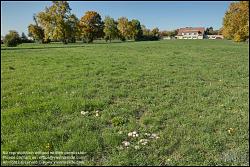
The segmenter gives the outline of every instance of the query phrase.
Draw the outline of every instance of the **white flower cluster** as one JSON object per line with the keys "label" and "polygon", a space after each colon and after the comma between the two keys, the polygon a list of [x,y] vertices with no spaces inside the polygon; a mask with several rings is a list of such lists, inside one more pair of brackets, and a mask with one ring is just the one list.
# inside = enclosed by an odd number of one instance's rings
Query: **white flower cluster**
{"label": "white flower cluster", "polygon": [[141,139],[139,142],[139,144],[145,145],[149,143],[147,142],[150,140],[146,139]]}
{"label": "white flower cluster", "polygon": [[[152,134],[148,133],[144,133],[144,135],[140,135],[141,137],[145,137],[143,138],[139,138],[139,133],[137,131],[133,131],[128,133],[128,138],[129,136],[128,140],[123,141],[122,144],[125,148],[130,148],[128,147],[134,144],[132,143],[137,143],[134,141],[137,141],[138,145],[134,145],[133,148],[137,150],[140,149],[140,145],[143,146],[147,145],[149,142],[151,138],[151,140],[155,139],[159,139],[160,138],[157,134],[153,133]],[[118,134],[123,134],[119,131],[120,133]],[[137,138],[139,139],[136,139]]]}
{"label": "white flower cluster", "polygon": [[123,141],[122,144],[126,147],[128,147],[130,144],[131,143],[127,141]]}
{"label": "white flower cluster", "polygon": [[[128,148],[130,146],[130,142],[128,141],[123,141],[122,143],[125,148]],[[140,149],[140,146],[136,145],[133,147],[137,150]]]}
{"label": "white flower cluster", "polygon": [[131,132],[129,132],[128,135],[128,137],[139,137],[139,134],[135,131]]}
{"label": "white flower cluster", "polygon": [[151,139],[159,139],[159,136],[157,134],[153,133],[148,137]]}
{"label": "white flower cluster", "polygon": [[[87,111],[82,111],[80,112],[82,116],[83,114],[84,116],[89,114],[91,112]],[[100,111],[98,110],[95,111],[95,116],[98,117],[100,116]]]}
{"label": "white flower cluster", "polygon": [[99,117],[99,110],[96,110],[96,112],[95,116],[98,117]]}
{"label": "white flower cluster", "polygon": [[86,111],[81,111],[81,112],[82,115],[86,115],[90,112]]}

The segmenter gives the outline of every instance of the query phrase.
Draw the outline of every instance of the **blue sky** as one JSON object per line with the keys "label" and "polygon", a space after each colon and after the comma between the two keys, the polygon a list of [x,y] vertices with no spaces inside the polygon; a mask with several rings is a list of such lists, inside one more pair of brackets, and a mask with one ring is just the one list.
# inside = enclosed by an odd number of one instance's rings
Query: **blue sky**
{"label": "blue sky", "polygon": [[[171,30],[182,27],[193,27],[198,26],[209,27],[211,26],[218,30],[222,25],[222,19],[231,1],[202,1],[204,2],[191,1],[187,2],[183,1],[165,1],[137,1],[132,2],[126,1],[105,1],[107,2],[97,1],[93,2],[89,1],[83,1],[79,2],[75,1],[69,1],[69,3],[73,13],[79,18],[88,10],[96,10],[103,18],[108,15],[116,19],[121,16],[125,16],[129,19],[137,19],[148,28],[152,28],[157,27],[161,30]],[[43,10],[47,6],[51,4],[51,1],[8,1],[1,1],[1,35],[5,35],[10,30],[16,30],[20,33],[24,31],[27,35],[27,26],[34,21],[32,19],[33,14]]]}

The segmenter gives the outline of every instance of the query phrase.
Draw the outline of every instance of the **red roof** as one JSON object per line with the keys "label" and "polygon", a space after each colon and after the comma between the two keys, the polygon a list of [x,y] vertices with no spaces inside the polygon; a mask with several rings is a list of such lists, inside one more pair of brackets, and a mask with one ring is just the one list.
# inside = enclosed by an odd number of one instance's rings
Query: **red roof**
{"label": "red roof", "polygon": [[204,34],[205,30],[205,28],[203,27],[185,27],[187,28],[182,28],[178,29],[178,34],[176,35],[182,35],[182,33],[197,32],[201,32],[199,33]]}

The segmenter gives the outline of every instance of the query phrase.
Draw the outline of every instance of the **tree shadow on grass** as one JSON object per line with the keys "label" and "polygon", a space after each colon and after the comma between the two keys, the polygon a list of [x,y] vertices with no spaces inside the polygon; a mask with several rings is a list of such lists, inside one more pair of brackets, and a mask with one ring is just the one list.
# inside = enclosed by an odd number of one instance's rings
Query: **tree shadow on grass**
{"label": "tree shadow on grass", "polygon": [[40,44],[41,46],[40,48],[40,46],[34,47],[4,47],[2,48],[1,46],[1,50],[21,50],[38,49],[38,50],[45,49],[50,49],[67,48],[73,48],[88,47],[96,45],[107,45],[117,43],[127,43],[140,42],[138,41],[125,41],[127,42],[119,41],[112,41],[111,43],[109,42],[96,42],[87,44],[85,43],[76,45],[72,44],[74,45],[66,44],[60,44],[63,46],[49,46],[49,44],[46,45],[48,46],[42,46],[44,44]]}
{"label": "tree shadow on grass", "polygon": [[41,47],[23,47],[25,48],[20,47],[14,48],[15,47],[11,48],[1,48],[1,50],[23,50],[36,49],[40,50],[44,49],[48,49],[63,48],[76,48],[83,47],[87,47],[87,45],[83,45],[79,46],[80,45],[73,46],[75,45],[65,46],[67,45],[63,46],[55,46]]}

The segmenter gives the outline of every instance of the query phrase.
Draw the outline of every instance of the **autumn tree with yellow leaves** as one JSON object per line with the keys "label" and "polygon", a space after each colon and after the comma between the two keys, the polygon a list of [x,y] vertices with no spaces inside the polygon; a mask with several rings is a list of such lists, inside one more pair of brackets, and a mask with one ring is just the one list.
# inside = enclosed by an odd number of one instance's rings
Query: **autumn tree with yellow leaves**
{"label": "autumn tree with yellow leaves", "polygon": [[[77,40],[83,40],[84,42],[91,43],[94,39],[103,38],[107,40],[110,40],[118,38],[124,41],[127,39],[140,40],[144,39],[143,29],[139,21],[140,20],[133,19],[130,21],[125,17],[120,17],[116,22],[113,18],[107,17],[103,22],[100,14],[94,11],[88,11],[82,16],[80,20],[73,14],[71,14],[71,9],[67,1],[52,1],[52,6],[46,7],[44,11],[39,12],[34,18],[35,24],[31,24],[28,26],[29,36],[31,36],[37,41],[41,41],[42,43],[46,43],[50,41],[62,41],[63,43],[74,42]],[[150,37],[146,39],[151,39]]]}
{"label": "autumn tree with yellow leaves", "polygon": [[104,36],[103,31],[104,24],[103,23],[101,17],[97,12],[93,11],[87,11],[83,17],[80,20],[79,24],[80,30],[79,30],[83,39],[85,40],[85,42],[89,43],[93,42],[94,39],[103,37]]}
{"label": "autumn tree with yellow leaves", "polygon": [[122,41],[123,40],[124,40],[129,37],[129,32],[130,34],[129,29],[129,20],[125,17],[122,17],[118,18],[118,22],[117,20],[118,24],[117,27],[119,31],[119,35]]}
{"label": "autumn tree with yellow leaves", "polygon": [[120,38],[123,40],[128,39],[140,40],[139,39],[142,35],[142,30],[139,20],[134,19],[130,21],[125,17],[122,17],[118,18],[118,24],[117,26],[120,34]]}
{"label": "autumn tree with yellow leaves", "polygon": [[73,15],[71,14],[71,10],[67,1],[52,1],[52,6],[44,8],[46,10],[41,12],[37,14],[38,21],[42,26],[44,30],[45,35],[45,39],[51,39],[56,40],[63,41],[65,44],[71,40],[72,40],[72,35],[75,35],[71,33],[77,26],[77,18]]}
{"label": "autumn tree with yellow leaves", "polygon": [[231,3],[228,10],[225,14],[225,16],[223,20],[223,24],[222,33],[225,38],[230,39],[231,39],[237,42],[244,41],[249,38],[249,2],[247,1],[241,1],[239,2],[235,2]]}
{"label": "autumn tree with yellow leaves", "polygon": [[28,27],[28,36],[31,37],[36,41],[40,43],[44,43],[47,41],[43,38],[45,37],[44,35],[44,31],[42,27],[38,25],[37,19],[35,14],[33,17],[33,19],[35,23],[36,24],[30,24]]}
{"label": "autumn tree with yellow leaves", "polygon": [[131,30],[130,30],[132,33],[132,38],[137,41],[137,40],[141,40],[139,39],[142,37],[143,33],[141,25],[139,20],[135,19],[132,19],[130,22],[131,26]]}

